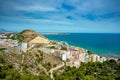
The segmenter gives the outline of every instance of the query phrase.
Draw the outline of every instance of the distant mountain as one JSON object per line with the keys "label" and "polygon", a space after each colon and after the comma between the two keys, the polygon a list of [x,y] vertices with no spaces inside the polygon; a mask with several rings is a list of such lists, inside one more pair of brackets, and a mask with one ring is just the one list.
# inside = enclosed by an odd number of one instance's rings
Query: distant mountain
{"label": "distant mountain", "polygon": [[66,32],[38,32],[39,34],[46,35],[67,35],[71,33]]}
{"label": "distant mountain", "polygon": [[0,29],[0,33],[9,32],[11,32],[4,29]]}

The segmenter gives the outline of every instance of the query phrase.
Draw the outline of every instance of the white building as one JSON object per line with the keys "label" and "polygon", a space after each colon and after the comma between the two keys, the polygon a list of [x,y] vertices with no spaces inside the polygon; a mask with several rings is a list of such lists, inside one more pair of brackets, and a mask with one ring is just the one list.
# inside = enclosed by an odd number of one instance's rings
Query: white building
{"label": "white building", "polygon": [[100,62],[103,62],[107,60],[107,58],[106,57],[102,57],[100,60]]}
{"label": "white building", "polygon": [[80,65],[80,61],[78,60],[76,60],[73,62],[74,64],[73,63],[74,67],[78,68]]}
{"label": "white building", "polygon": [[66,60],[71,58],[71,54],[70,51],[60,51],[60,56],[62,60]]}
{"label": "white building", "polygon": [[67,59],[70,59],[71,58],[71,54],[70,51],[66,51]]}
{"label": "white building", "polygon": [[85,62],[85,54],[84,53],[80,53],[79,55],[79,59],[81,62]]}
{"label": "white building", "polygon": [[79,56],[79,60],[82,62],[89,62],[89,57],[88,53],[83,52],[85,53],[80,53]]}
{"label": "white building", "polygon": [[89,57],[90,57],[87,53],[85,57],[85,62],[89,62]]}
{"label": "white building", "polygon": [[0,43],[4,43],[6,40],[7,39],[0,39]]}
{"label": "white building", "polygon": [[96,61],[99,62],[100,60],[100,56],[98,54],[96,57]]}
{"label": "white building", "polygon": [[27,50],[27,43],[21,43],[21,50],[22,52],[26,52]]}
{"label": "white building", "polygon": [[61,56],[62,60],[66,61],[67,59],[67,54],[63,53]]}

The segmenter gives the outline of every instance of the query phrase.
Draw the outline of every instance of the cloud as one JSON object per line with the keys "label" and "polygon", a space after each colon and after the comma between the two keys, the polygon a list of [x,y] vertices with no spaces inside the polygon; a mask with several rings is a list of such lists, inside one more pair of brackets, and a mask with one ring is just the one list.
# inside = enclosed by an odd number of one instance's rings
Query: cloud
{"label": "cloud", "polygon": [[[3,19],[7,21],[12,24],[11,20],[17,24],[17,23],[19,24],[23,22],[24,23],[33,25],[37,24],[38,25],[43,24],[49,26],[50,23],[53,26],[57,26],[64,25],[64,27],[66,26],[70,26],[70,28],[68,28],[69,31],[72,25],[73,27],[77,26],[78,27],[77,30],[81,29],[82,28],[84,32],[87,29],[92,31],[91,29],[97,26],[98,26],[94,31],[97,30],[98,32],[100,28],[103,28],[108,26],[115,31],[117,29],[113,26],[117,26],[118,29],[120,21],[120,8],[119,10],[120,4],[119,6],[120,2],[119,0],[48,0],[50,1],[44,0],[28,0],[30,1],[22,0],[0,0],[0,24],[4,23],[3,22]],[[105,25],[102,25],[103,23]],[[89,27],[86,27],[87,26]],[[102,32],[102,29],[101,30]]]}
{"label": "cloud", "polygon": [[120,4],[120,0],[67,0],[69,1],[66,0],[66,4],[67,4],[71,5],[75,7],[75,10],[73,12],[78,14],[81,15],[90,14],[99,16],[100,15],[111,13],[120,13],[120,8],[119,10],[120,5],[118,4]]}
{"label": "cloud", "polygon": [[50,11],[56,11],[57,9],[53,7],[42,6],[38,5],[34,5],[30,6],[17,6],[15,9],[19,11],[26,11],[30,12],[37,11],[45,12]]}
{"label": "cloud", "polygon": [[[61,19],[62,20],[49,19],[45,18],[47,19],[37,19],[29,17],[23,16],[19,17],[15,18],[17,17],[12,17],[0,16],[1,19],[4,20],[10,21],[8,20],[10,20],[14,22],[14,21],[23,22],[27,22],[35,24],[45,23],[46,24],[63,24],[65,25],[76,24],[70,21],[68,21]],[[4,18],[5,18],[6,19],[4,19]]]}

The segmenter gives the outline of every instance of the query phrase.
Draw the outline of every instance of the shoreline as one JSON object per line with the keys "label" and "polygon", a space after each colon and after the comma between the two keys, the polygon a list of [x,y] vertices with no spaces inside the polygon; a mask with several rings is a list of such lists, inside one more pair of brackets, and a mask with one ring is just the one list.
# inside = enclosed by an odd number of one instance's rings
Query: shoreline
{"label": "shoreline", "polygon": [[51,40],[64,41],[71,45],[87,49],[93,52],[94,53],[103,55],[109,57],[109,56],[112,57],[119,57],[120,59],[120,51],[119,47],[120,49],[119,43],[120,45],[119,39],[120,41],[120,35],[118,34],[108,34],[104,33],[106,34],[103,34],[99,33],[101,34],[91,33],[92,34],[86,33],[88,34],[84,33],[72,33],[68,35],[61,35],[63,36],[59,35],[43,35],[46,37]]}
{"label": "shoreline", "polygon": [[92,50],[91,50],[81,47],[73,45],[69,45],[72,46],[85,49],[85,50],[90,51],[93,53],[91,54],[96,54],[100,56],[102,56],[108,58],[120,58],[120,54],[112,53],[99,53],[95,52]]}
{"label": "shoreline", "polygon": [[[91,54],[96,54],[100,56],[102,56],[108,58],[120,58],[120,54],[114,53],[108,53],[110,52],[106,53],[108,52],[104,53],[101,53],[97,52],[99,53],[92,51],[94,50],[86,49],[86,48],[74,45],[73,45],[66,41],[62,41],[68,43],[70,47],[71,46],[72,46],[85,49],[85,50],[90,51],[93,53]],[[61,42],[61,40],[52,40],[48,38],[51,42],[52,41]]]}

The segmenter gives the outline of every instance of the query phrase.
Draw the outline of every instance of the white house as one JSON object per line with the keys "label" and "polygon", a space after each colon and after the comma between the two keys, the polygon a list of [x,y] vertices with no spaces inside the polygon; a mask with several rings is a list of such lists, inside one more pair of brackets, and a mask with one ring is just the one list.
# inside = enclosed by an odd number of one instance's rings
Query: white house
{"label": "white house", "polygon": [[100,61],[100,57],[101,56],[97,55],[96,60],[97,61],[99,62]]}
{"label": "white house", "polygon": [[67,54],[65,53],[64,52],[61,56],[62,60],[66,61],[67,59]]}
{"label": "white house", "polygon": [[84,53],[80,53],[79,55],[79,59],[81,62],[85,62],[85,54]]}
{"label": "white house", "polygon": [[70,51],[66,51],[67,59],[70,59],[71,58],[71,54]]}
{"label": "white house", "polygon": [[107,58],[106,57],[102,57],[101,59],[100,57],[100,62],[103,62],[107,60]]}
{"label": "white house", "polygon": [[60,51],[60,56],[62,60],[65,60],[70,59],[71,55],[70,56],[70,51]]}
{"label": "white house", "polygon": [[21,43],[21,50],[22,52],[26,52],[27,50],[27,43]]}

